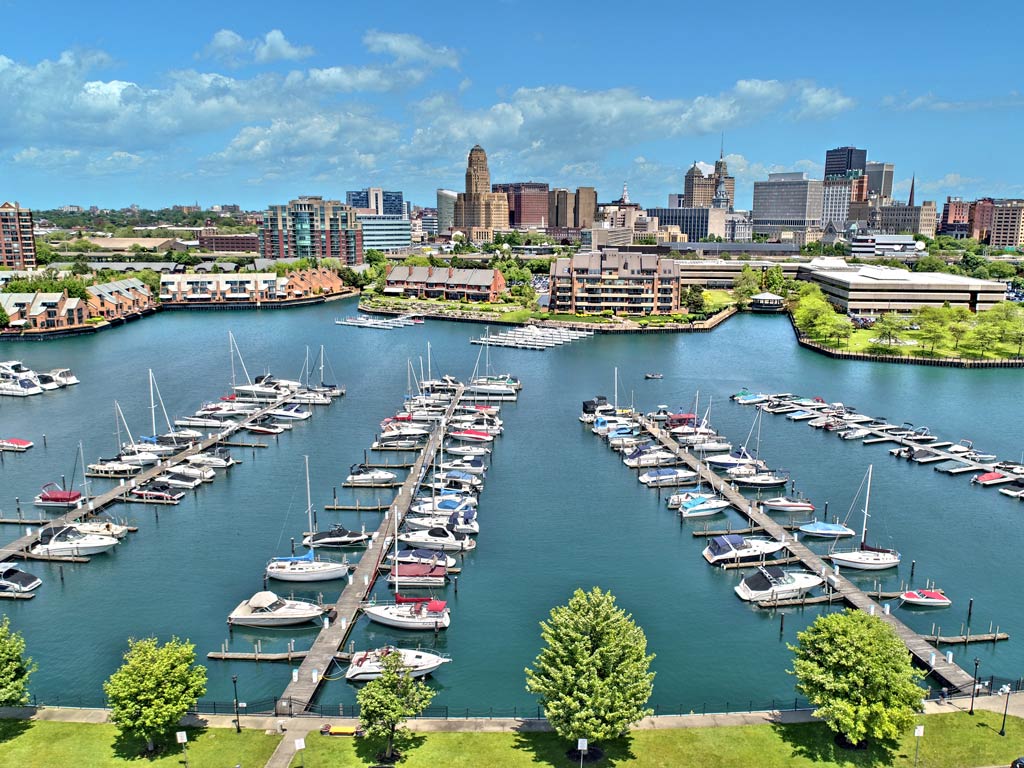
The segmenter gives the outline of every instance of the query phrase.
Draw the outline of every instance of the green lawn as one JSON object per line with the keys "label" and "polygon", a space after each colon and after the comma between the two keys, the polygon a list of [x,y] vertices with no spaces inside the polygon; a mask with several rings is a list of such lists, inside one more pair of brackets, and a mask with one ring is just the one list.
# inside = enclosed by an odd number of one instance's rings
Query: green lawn
{"label": "green lawn", "polygon": [[[164,744],[157,758],[151,760],[143,757],[144,744],[140,742],[121,742],[115,726],[44,721],[0,720],[0,768],[54,768],[60,766],[79,768],[98,768],[134,766],[150,768],[179,768],[184,765],[182,752],[171,734],[170,744]],[[229,729],[189,729],[188,760],[190,768],[230,768],[239,764],[246,768],[263,766],[275,749],[280,737],[266,735],[259,731],[243,731],[240,735]]]}
{"label": "green lawn", "polygon": [[[915,739],[909,733],[892,753],[878,748],[854,752],[837,748],[825,725],[809,724],[634,731],[630,738],[606,746],[606,758],[596,765],[661,768],[858,768],[862,766],[908,768],[914,766]],[[400,765],[409,768],[468,768],[472,766],[491,766],[495,768],[568,768],[576,764],[564,757],[568,745],[552,734],[474,733],[413,734],[414,742]],[[1009,718],[1006,738],[997,735],[1002,715],[980,711],[973,717],[963,713],[924,716],[918,721],[926,726],[921,742],[919,765],[923,768],[968,768],[972,766],[1005,765],[1024,752],[1024,719]],[[312,768],[371,766],[379,745],[362,740],[322,737],[314,734],[307,738],[305,754],[292,765]]]}
{"label": "green lawn", "polygon": [[735,303],[735,297],[732,291],[721,289],[705,289],[704,292],[705,303],[708,310],[719,307],[729,306]]}
{"label": "green lawn", "polygon": [[[1018,358],[1018,350],[1016,344],[1006,343],[998,343],[983,354],[968,354],[962,349],[955,349],[952,340],[936,347],[933,353],[930,349],[929,345],[919,342],[915,331],[904,331],[899,338],[904,343],[891,345],[885,343],[879,344],[870,340],[877,337],[877,333],[871,329],[854,330],[850,340],[844,340],[840,347],[835,347],[835,339],[830,339],[827,346],[844,351],[899,355],[911,357],[960,357],[976,359]],[[907,344],[906,341],[918,341],[914,344]],[[820,343],[821,339],[813,339]]]}

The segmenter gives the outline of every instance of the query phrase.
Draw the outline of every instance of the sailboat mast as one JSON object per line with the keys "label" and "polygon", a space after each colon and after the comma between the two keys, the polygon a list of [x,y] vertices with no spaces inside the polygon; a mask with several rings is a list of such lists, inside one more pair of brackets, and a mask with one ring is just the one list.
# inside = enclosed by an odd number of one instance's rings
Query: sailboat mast
{"label": "sailboat mast", "polygon": [[79,441],[79,454],[81,467],[83,474],[83,482],[82,484],[85,491],[85,498],[87,502],[90,497],[90,482],[86,470],[86,466],[84,460],[84,453],[82,441]]}
{"label": "sailboat mast", "polygon": [[323,386],[324,384],[324,369],[325,361],[324,346],[325,345],[321,344],[320,353],[320,385]]}
{"label": "sailboat mast", "polygon": [[871,482],[873,465],[869,465],[867,480],[867,486],[865,500],[864,514],[863,518],[861,543],[862,549],[866,542],[867,523],[869,515],[869,506],[871,486]]}
{"label": "sailboat mast", "polygon": [[617,365],[614,369],[614,408],[617,413],[618,410],[618,370]]}
{"label": "sailboat mast", "polygon": [[155,423],[155,412],[156,408],[154,396],[154,382],[152,370],[148,368],[151,417],[151,433],[154,439],[157,433]]}
{"label": "sailboat mast", "polygon": [[311,534],[316,533],[313,527],[312,509],[309,472],[308,455],[304,455],[306,487],[307,503],[307,512],[308,524]]}

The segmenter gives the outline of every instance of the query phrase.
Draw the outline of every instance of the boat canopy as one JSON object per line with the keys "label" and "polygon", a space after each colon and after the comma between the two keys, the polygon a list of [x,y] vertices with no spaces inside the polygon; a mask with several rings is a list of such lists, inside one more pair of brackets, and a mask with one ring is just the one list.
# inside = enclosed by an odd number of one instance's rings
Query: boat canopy
{"label": "boat canopy", "polygon": [[280,599],[274,592],[268,591],[262,591],[253,595],[247,602],[248,606],[253,609],[266,609],[270,607]]}
{"label": "boat canopy", "polygon": [[730,534],[726,535],[713,537],[710,544],[710,548],[713,554],[724,554],[740,548],[744,545],[744,537],[737,534]]}
{"label": "boat canopy", "polygon": [[312,550],[308,550],[303,556],[279,557],[274,557],[273,562],[310,562],[314,561],[314,554]]}
{"label": "boat canopy", "polygon": [[428,612],[437,613],[445,611],[447,607],[446,601],[435,599],[431,599],[427,604],[426,608]]}
{"label": "boat canopy", "polygon": [[750,590],[757,591],[761,591],[770,589],[784,579],[784,572],[779,566],[764,566],[759,568],[757,572],[746,577],[744,581]]}

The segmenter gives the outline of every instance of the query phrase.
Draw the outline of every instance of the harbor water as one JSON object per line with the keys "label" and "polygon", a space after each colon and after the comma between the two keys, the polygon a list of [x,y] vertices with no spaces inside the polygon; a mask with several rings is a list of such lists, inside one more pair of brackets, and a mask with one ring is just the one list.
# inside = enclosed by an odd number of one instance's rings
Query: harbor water
{"label": "harbor water", "polygon": [[[705,520],[680,522],[658,497],[577,419],[581,401],[601,393],[613,399],[613,370],[619,368],[618,401],[649,411],[660,404],[690,412],[698,389],[700,413],[710,404],[712,422],[737,445],[746,438],[756,411],[727,400],[739,388],[823,397],[893,422],[927,426],[944,440],[972,439],[979,449],[1016,461],[1023,450],[1020,372],[1012,370],[967,370],[836,361],[797,347],[785,318],[739,315],[709,334],[597,336],[543,352],[508,349],[491,351],[491,369],[518,374],[524,385],[519,402],[502,404],[505,435],[496,440],[480,508],[478,548],[464,557],[458,586],[435,591],[452,605],[452,627],[439,635],[406,633],[359,621],[350,636],[357,650],[389,643],[438,649],[452,657],[432,682],[450,712],[528,713],[537,703],[525,690],[523,672],[540,648],[539,622],[578,587],[609,589],[645,631],[657,674],[652,703],[667,711],[738,709],[794,698],[788,643],[827,606],[768,613],[742,602],[732,593],[743,572],[710,568],[699,555],[706,541],[691,535]],[[480,325],[440,322],[388,331],[334,325],[333,318],[356,308],[347,301],[286,311],[166,313],[86,338],[39,343],[0,343],[0,360],[18,358],[37,371],[70,366],[82,384],[30,398],[0,398],[0,437],[30,438],[37,446],[24,454],[4,454],[0,474],[0,516],[38,516],[31,499],[44,483],[61,479],[80,487],[79,441],[87,462],[115,454],[114,400],[119,402],[134,436],[151,433],[147,370],[152,369],[172,420],[229,391],[232,373],[228,334],[232,330],[252,377],[265,371],[293,379],[323,343],[330,366],[325,378],[347,386],[348,395],[278,437],[239,436],[268,443],[266,449],[232,449],[243,463],[187,495],[179,506],[118,505],[110,511],[140,528],[113,551],[84,564],[29,562],[25,567],[45,580],[34,600],[0,602],[39,666],[31,687],[39,702],[102,705],[102,682],[118,667],[129,637],[189,638],[200,656],[222,649],[273,652],[309,647],[317,629],[227,630],[227,613],[263,586],[263,569],[270,556],[287,555],[306,527],[303,455],[309,456],[313,500],[321,527],[337,520],[350,528],[377,528],[381,514],[322,511],[337,489],[339,503],[389,501],[393,491],[341,489],[350,464],[362,461],[382,419],[395,413],[407,391],[407,359],[425,367],[429,340],[432,370],[467,378],[481,349],[468,341],[482,334]],[[1009,643],[950,648],[969,671],[977,655],[981,674],[1020,677],[1024,671],[1024,602],[1008,598],[1021,579],[1024,505],[997,492],[889,455],[887,444],[867,446],[766,413],[760,433],[760,453],[774,467],[790,471],[798,490],[845,519],[869,463],[874,465],[869,540],[901,550],[899,570],[851,577],[866,587],[900,588],[915,562],[914,587],[933,581],[953,598],[953,607],[938,612],[892,608],[918,631],[960,634],[973,597],[972,632],[988,632],[990,622],[1011,635]],[[292,676],[288,664],[209,661],[209,700],[231,701],[234,674],[241,700],[255,702],[279,696]],[[321,690],[320,703],[353,703],[356,691],[335,667]],[[343,584],[292,585],[271,582],[278,594],[335,600]],[[742,522],[732,513],[705,519],[715,529]],[[860,530],[862,500],[853,509],[847,524]],[[19,536],[18,526],[2,525],[5,542]],[[386,599],[389,589],[381,580],[373,592]],[[115,481],[92,480],[94,493]],[[369,454],[380,462],[400,454]]]}

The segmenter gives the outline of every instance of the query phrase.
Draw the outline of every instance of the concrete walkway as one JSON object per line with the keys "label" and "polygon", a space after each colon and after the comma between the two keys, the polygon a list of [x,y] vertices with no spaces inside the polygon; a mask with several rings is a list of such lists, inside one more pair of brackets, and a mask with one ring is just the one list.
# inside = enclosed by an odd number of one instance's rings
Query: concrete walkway
{"label": "concrete walkway", "polygon": [[[660,729],[722,727],[779,723],[805,723],[814,721],[810,710],[796,710],[648,717],[636,724],[635,729]],[[262,731],[270,735],[284,732],[276,750],[266,764],[266,768],[288,768],[295,755],[295,739],[317,733],[326,719],[308,717],[241,716],[241,728]],[[410,720],[407,727],[416,732],[534,732],[549,731],[550,727],[545,720],[513,718],[463,718],[442,719],[425,718]],[[26,708],[0,708],[0,719],[22,719],[100,724],[109,723],[109,710],[53,707]],[[212,728],[234,728],[234,718],[229,715],[189,715],[182,721],[182,725]],[[925,702],[924,714],[938,714],[969,710],[969,696],[945,703]],[[1002,695],[976,696],[975,709],[1002,713],[1007,701]],[[1024,693],[1010,694],[1008,713],[1024,719]],[[332,725],[358,725],[357,719],[329,719]]]}

